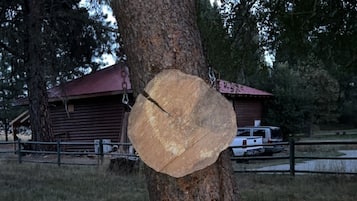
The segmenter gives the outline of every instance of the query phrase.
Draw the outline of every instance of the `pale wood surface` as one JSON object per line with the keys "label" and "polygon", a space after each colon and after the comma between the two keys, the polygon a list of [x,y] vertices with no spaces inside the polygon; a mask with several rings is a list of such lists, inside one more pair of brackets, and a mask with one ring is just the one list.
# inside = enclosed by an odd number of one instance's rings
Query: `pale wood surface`
{"label": "pale wood surface", "polygon": [[143,161],[149,166],[155,170],[176,177],[181,177],[206,167],[214,163],[217,159],[221,151],[227,148],[231,142],[236,132],[236,117],[231,103],[224,97],[214,89],[209,87],[202,79],[196,76],[185,74],[178,70],[163,70],[152,80],[148,84],[145,88],[143,95],[139,95],[129,117],[128,131],[129,137],[134,147]]}

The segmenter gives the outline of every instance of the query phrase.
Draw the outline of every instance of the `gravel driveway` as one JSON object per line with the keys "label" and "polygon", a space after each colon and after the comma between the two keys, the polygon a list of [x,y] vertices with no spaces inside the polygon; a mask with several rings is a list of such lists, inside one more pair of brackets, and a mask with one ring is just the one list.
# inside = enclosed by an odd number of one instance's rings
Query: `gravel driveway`
{"label": "gravel driveway", "polygon": [[[357,160],[341,160],[322,159],[318,160],[311,160],[299,163],[296,163],[295,168],[295,170],[312,171],[324,171],[345,172],[357,172]],[[255,169],[258,170],[289,170],[289,164],[283,164],[281,165],[268,166],[266,167]],[[346,154],[340,157],[357,157],[357,150],[340,150],[341,153]]]}

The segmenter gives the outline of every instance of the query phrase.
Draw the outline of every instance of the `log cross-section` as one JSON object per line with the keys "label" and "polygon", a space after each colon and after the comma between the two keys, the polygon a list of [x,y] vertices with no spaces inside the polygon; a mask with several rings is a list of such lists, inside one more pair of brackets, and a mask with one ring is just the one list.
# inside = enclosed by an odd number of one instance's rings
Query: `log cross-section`
{"label": "log cross-section", "polygon": [[221,151],[227,148],[231,142],[236,132],[236,117],[231,103],[213,88],[212,88],[200,78],[196,76],[185,74],[178,70],[171,69],[163,71],[154,77],[146,86],[143,93],[137,97],[136,102],[129,117],[128,130],[129,137],[140,157],[146,164],[155,170],[169,175],[175,177],[182,177],[204,168],[214,163],[217,159]]}

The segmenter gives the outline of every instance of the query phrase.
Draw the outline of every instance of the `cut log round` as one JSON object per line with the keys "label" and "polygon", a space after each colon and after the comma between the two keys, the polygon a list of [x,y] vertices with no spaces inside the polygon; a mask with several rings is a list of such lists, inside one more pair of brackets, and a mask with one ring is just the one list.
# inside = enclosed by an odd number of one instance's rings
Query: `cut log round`
{"label": "cut log round", "polygon": [[178,70],[169,69],[171,70],[164,70],[148,83],[144,90],[143,94],[138,96],[129,117],[128,130],[129,138],[140,157],[146,164],[155,170],[169,175],[175,177],[181,177],[202,169],[214,163],[217,159],[221,151],[228,147],[236,133],[236,117],[231,103],[218,92],[207,84],[200,78],[196,76],[185,74]]}

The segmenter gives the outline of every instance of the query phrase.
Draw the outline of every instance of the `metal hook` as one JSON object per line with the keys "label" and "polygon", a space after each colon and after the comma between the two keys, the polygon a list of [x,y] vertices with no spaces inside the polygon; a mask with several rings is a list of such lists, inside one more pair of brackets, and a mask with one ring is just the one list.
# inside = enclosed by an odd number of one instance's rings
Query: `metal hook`
{"label": "metal hook", "polygon": [[211,86],[215,86],[214,85],[216,81],[216,77],[214,72],[212,68],[210,66],[209,68],[209,72],[208,73]]}
{"label": "metal hook", "polygon": [[124,93],[122,99],[122,103],[126,105],[131,109],[132,109],[132,108],[129,103],[129,98],[128,93]]}

